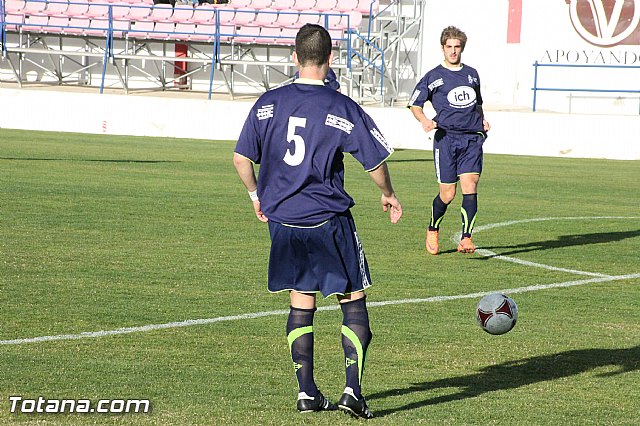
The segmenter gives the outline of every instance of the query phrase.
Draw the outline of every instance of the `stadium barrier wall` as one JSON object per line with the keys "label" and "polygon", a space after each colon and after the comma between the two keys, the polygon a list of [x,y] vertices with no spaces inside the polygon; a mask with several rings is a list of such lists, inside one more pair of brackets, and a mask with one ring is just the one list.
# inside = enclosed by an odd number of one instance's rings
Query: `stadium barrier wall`
{"label": "stadium barrier wall", "polygon": [[[169,95],[156,96],[86,93],[41,89],[0,89],[0,103],[3,107],[0,116],[0,128],[103,134],[222,140],[235,140],[254,101],[187,99]],[[640,143],[637,138],[640,127],[639,116],[613,115],[571,114],[542,112],[493,110],[487,106],[485,113],[492,126],[484,152],[501,154],[630,160],[640,160]],[[406,107],[363,107],[378,124],[386,139],[396,148],[432,150],[432,142]]]}

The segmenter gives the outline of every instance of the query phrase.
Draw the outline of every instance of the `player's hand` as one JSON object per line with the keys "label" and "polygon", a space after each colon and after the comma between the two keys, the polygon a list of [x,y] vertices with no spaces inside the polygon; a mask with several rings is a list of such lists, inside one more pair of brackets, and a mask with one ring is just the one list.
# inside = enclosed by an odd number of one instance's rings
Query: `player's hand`
{"label": "player's hand", "polygon": [[262,222],[268,222],[268,219],[261,210],[261,205],[259,200],[255,200],[257,201],[253,201],[253,204],[254,210],[258,219]]}
{"label": "player's hand", "polygon": [[423,130],[428,133],[436,128],[437,128],[437,122],[427,119],[422,124]]}
{"label": "player's hand", "polygon": [[483,127],[485,132],[488,132],[491,128],[490,123],[487,121],[483,119]]}
{"label": "player's hand", "polygon": [[397,223],[402,216],[403,213],[401,204],[394,194],[388,197],[384,195],[381,196],[381,201],[384,212],[390,211],[390,219],[393,224]]}

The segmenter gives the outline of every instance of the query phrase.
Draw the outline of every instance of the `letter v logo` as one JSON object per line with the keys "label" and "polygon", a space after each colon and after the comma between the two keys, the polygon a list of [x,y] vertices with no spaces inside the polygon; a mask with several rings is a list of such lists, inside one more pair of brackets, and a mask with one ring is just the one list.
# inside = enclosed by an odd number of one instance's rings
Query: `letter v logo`
{"label": "letter v logo", "polygon": [[[636,30],[640,31],[638,27],[640,20],[640,0],[570,0],[570,16],[574,27],[578,34],[591,44],[604,47],[619,44],[632,34]],[[606,14],[609,9],[610,14]]]}

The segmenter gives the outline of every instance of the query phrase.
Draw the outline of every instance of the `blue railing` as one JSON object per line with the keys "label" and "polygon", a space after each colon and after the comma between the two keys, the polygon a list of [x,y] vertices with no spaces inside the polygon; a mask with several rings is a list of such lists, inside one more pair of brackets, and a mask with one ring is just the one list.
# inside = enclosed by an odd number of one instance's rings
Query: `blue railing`
{"label": "blue railing", "polygon": [[567,92],[580,92],[603,93],[631,93],[640,94],[640,79],[636,79],[635,82],[639,85],[637,89],[608,89],[586,88],[582,87],[578,88],[554,87],[538,87],[538,68],[543,67],[579,68],[621,69],[640,69],[640,66],[624,65],[603,65],[581,64],[541,64],[536,61],[533,65],[534,67],[534,81],[532,89],[533,93],[533,104],[532,108],[534,113],[536,111],[537,101],[537,91],[544,91]]}

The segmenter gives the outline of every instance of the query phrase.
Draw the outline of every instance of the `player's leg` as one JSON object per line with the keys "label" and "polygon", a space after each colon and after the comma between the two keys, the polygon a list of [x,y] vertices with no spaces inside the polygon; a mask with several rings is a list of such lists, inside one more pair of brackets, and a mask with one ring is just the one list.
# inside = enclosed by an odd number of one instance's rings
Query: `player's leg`
{"label": "player's leg", "polygon": [[337,409],[337,407],[329,401],[321,394],[316,385],[313,372],[314,352],[314,345],[313,322],[316,305],[315,294],[309,294],[291,291],[290,296],[291,306],[286,328],[288,342],[299,386],[299,391],[297,403],[297,408],[301,413]]}
{"label": "player's leg", "polygon": [[482,171],[483,159],[482,145],[484,141],[483,136],[477,135],[471,135],[468,140],[466,149],[460,157],[459,167],[460,173],[459,179],[463,197],[461,209],[461,217],[462,225],[461,240],[457,252],[472,253],[476,250],[471,238],[477,215],[478,207],[477,189],[480,177]]}
{"label": "player's leg", "polygon": [[372,336],[366,304],[366,299],[364,291],[360,291],[343,296],[338,296],[339,301],[343,316],[342,331],[342,343],[345,359],[346,383],[344,393],[337,404],[341,409],[357,417],[368,419],[374,416],[369,410],[363,396],[361,387],[367,352]]}
{"label": "player's leg", "polygon": [[434,141],[434,164],[436,173],[436,177],[439,184],[439,192],[432,202],[431,216],[428,228],[426,234],[426,249],[430,254],[435,255],[439,253],[439,230],[440,224],[447,210],[448,206],[454,198],[456,194],[457,175],[455,165],[455,153],[451,148],[450,138],[446,137],[443,132],[437,132]]}

